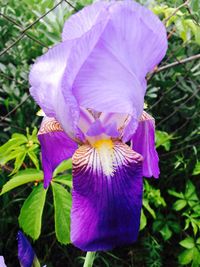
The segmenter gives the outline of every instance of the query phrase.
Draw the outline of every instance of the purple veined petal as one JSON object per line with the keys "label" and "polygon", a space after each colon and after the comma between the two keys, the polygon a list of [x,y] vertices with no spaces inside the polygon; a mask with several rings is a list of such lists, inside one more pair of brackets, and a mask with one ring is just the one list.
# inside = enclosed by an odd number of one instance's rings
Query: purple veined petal
{"label": "purple veined petal", "polygon": [[88,31],[96,24],[101,20],[101,16],[102,10],[109,6],[109,3],[102,1],[101,1],[88,6],[84,8],[80,11],[71,16],[65,23],[62,34],[62,39],[63,41],[67,40],[74,39],[81,37],[82,35]]}
{"label": "purple veined petal", "polygon": [[[67,67],[64,73],[62,81],[62,92],[64,96],[65,102],[71,104],[71,99],[76,99],[77,102],[76,95],[75,96],[74,91],[73,87],[74,81],[80,69],[89,55],[96,45],[100,37],[106,26],[109,19],[109,15],[106,9],[102,9],[101,13],[99,15],[98,23],[92,26],[91,29],[84,33],[81,37],[74,40],[73,39],[74,44],[69,56],[68,61]],[[78,124],[79,116],[77,117],[73,117],[74,124],[76,125]],[[75,104],[73,109],[74,109],[76,114],[76,108]],[[82,106],[81,103],[78,103],[79,106]],[[83,108],[89,108],[84,106],[83,106]],[[85,95],[86,99],[88,96]]]}
{"label": "purple veined petal", "polygon": [[67,64],[67,62],[73,43],[72,41],[67,41],[57,45],[49,50],[46,54],[38,58],[32,67],[30,72],[29,81],[31,85],[30,92],[32,96],[48,117],[54,117],[60,122],[67,133],[72,137],[76,134],[76,125],[74,125],[74,121],[76,121],[79,115],[79,109],[77,105],[76,99],[71,94],[65,102],[65,100],[62,94],[61,85],[62,78]]}
{"label": "purple veined petal", "polygon": [[17,236],[18,244],[18,256],[20,264],[23,267],[31,267],[33,263],[35,255],[35,253],[32,248],[29,242],[26,237],[25,237],[21,231],[19,231]]}
{"label": "purple veined petal", "polygon": [[[107,9],[110,15],[110,18],[101,36],[96,45],[80,69],[73,84],[73,92],[79,104],[86,108],[90,108],[107,113],[117,112],[132,115],[136,120],[141,116],[143,109],[144,95],[146,88],[145,77],[148,71],[159,62],[166,52],[167,43],[166,32],[162,23],[152,12],[141,6],[131,1],[114,2]],[[81,47],[83,52],[87,47],[87,44]],[[144,16],[149,17],[150,25],[147,24],[148,19],[142,17]]]}
{"label": "purple veined petal", "polygon": [[53,118],[44,117],[41,127],[38,134],[38,138],[40,142],[41,146],[42,159],[42,163],[44,174],[44,188],[47,188],[49,184],[52,179],[53,172],[56,167],[64,160],[71,158],[77,148],[77,144],[71,139],[69,138],[63,130],[59,123]]}
{"label": "purple veined petal", "polygon": [[143,186],[142,177],[142,156],[134,151],[128,146],[120,142],[112,143],[112,140],[100,140],[106,146],[107,141],[107,152],[105,147],[96,146],[96,148],[86,145],[81,146],[76,152],[73,157],[73,184],[72,199],[71,222],[71,239],[73,244],[84,251],[91,251],[108,250],[118,246],[127,245],[132,243],[137,239],[139,228]]}
{"label": "purple veined petal", "polygon": [[3,256],[0,256],[0,267],[7,267],[5,263],[4,258]]}
{"label": "purple veined petal", "polygon": [[155,176],[153,177],[158,178],[160,173],[159,168],[159,159],[155,146],[155,123],[154,118],[144,111],[142,116],[141,117],[139,122],[138,127],[134,135],[132,136],[131,141],[132,148],[143,156],[144,159],[143,164],[143,176],[148,177]]}

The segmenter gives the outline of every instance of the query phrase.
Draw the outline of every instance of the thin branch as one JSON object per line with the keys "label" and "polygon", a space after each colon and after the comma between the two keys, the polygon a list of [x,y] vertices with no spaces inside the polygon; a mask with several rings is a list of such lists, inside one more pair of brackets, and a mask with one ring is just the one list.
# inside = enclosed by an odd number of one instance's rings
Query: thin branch
{"label": "thin branch", "polygon": [[165,70],[176,66],[182,64],[184,64],[191,61],[195,60],[200,59],[200,54],[196,54],[198,55],[194,55],[184,59],[182,59],[178,61],[176,61],[172,63],[168,64],[164,66],[162,66],[158,68],[154,71],[153,72],[157,73]]}
{"label": "thin branch", "polygon": [[199,92],[200,88],[198,88],[197,91],[194,92],[189,98],[176,108],[175,108],[173,112],[171,113],[157,124],[157,126],[161,125],[162,123],[166,121],[170,118],[175,114],[177,113],[180,108],[188,102]]}
{"label": "thin branch", "polygon": [[163,20],[163,23],[166,24],[169,20],[169,19],[175,15],[176,15],[177,12],[183,7],[188,5],[190,1],[191,0],[188,0],[176,8],[172,14],[170,16]]}

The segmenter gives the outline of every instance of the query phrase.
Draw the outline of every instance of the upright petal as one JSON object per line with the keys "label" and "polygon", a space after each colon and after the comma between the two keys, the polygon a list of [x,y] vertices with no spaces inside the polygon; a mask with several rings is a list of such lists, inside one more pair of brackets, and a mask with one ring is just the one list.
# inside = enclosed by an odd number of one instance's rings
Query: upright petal
{"label": "upright petal", "polygon": [[50,118],[46,117],[47,118],[44,118],[40,129],[38,134],[38,138],[40,142],[41,146],[42,159],[42,163],[44,174],[44,188],[47,188],[52,178],[53,172],[56,167],[64,160],[71,158],[77,148],[77,144],[71,139],[67,136],[60,125],[54,118]]}
{"label": "upright petal", "polygon": [[73,244],[83,250],[88,251],[108,250],[118,246],[130,244],[136,240],[139,229],[141,205],[142,205],[142,156],[135,152],[126,145],[120,142],[115,142],[112,146],[111,140],[100,140],[102,147],[98,144],[96,148],[88,145],[81,146],[76,152],[73,157],[73,185],[72,200],[71,223],[71,239]]}
{"label": "upright petal", "polygon": [[159,168],[159,164],[158,166],[159,159],[155,146],[155,123],[154,118],[144,111],[141,117],[139,122],[138,127],[131,139],[132,148],[143,156],[144,159],[143,164],[143,176],[148,177],[155,176],[153,177],[158,178],[160,173]]}
{"label": "upright petal", "polygon": [[77,38],[81,37],[84,33],[88,32],[91,28],[101,20],[102,10],[109,6],[109,3],[102,1],[101,1],[88,6],[84,8],[80,11],[71,16],[65,23],[62,34],[62,37],[63,41]]}
{"label": "upright petal", "polygon": [[109,13],[110,17],[102,34],[96,45],[80,69],[73,84],[73,92],[79,104],[87,108],[91,108],[103,112],[111,113],[113,112],[124,113],[132,115],[137,119],[141,116],[143,108],[144,94],[146,89],[145,76],[162,58],[165,54],[167,46],[166,31],[160,20],[150,11],[138,4],[131,1],[125,1],[121,2],[115,1],[106,9]]}
{"label": "upright petal", "polygon": [[35,255],[35,254],[29,242],[26,237],[25,237],[21,231],[19,231],[18,234],[17,238],[18,240],[18,256],[20,264],[23,267],[32,267]]}

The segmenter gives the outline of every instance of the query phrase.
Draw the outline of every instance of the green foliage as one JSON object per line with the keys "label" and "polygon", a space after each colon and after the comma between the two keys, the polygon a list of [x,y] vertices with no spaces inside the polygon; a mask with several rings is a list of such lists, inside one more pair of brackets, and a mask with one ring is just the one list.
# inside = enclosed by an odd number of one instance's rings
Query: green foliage
{"label": "green foliage", "polygon": [[157,130],[156,133],[156,148],[160,148],[158,147],[163,146],[166,151],[169,151],[170,150],[171,142],[172,138],[173,140],[173,136],[164,131],[161,131]]}
{"label": "green foliage", "polygon": [[180,242],[180,245],[185,248],[187,248],[179,255],[178,259],[180,264],[182,265],[186,265],[191,263],[191,267],[199,267],[200,265],[200,238],[199,238],[195,240],[195,239],[191,237],[188,237],[186,238]]}
{"label": "green foliage", "polygon": [[41,232],[42,218],[43,211],[46,197],[47,190],[43,189],[43,184],[39,184],[39,185],[35,187],[31,193],[25,201],[21,209],[19,217],[19,224],[20,226],[26,234],[30,236],[35,240],[39,238]]}
{"label": "green foliage", "polygon": [[0,164],[3,165],[7,164],[10,161],[14,161],[14,168],[10,175],[12,175],[16,173],[21,167],[24,162],[26,157],[28,156],[37,169],[39,169],[39,162],[37,156],[38,146],[37,131],[36,127],[30,135],[29,130],[27,127],[27,134],[26,136],[22,134],[18,133],[13,134],[11,138],[4,144],[0,147]]}
{"label": "green foliage", "polygon": [[17,187],[25,184],[31,182],[35,182],[42,181],[43,179],[43,172],[38,170],[32,169],[28,169],[20,171],[16,174],[16,175],[11,178],[3,187],[1,192],[0,195],[2,195],[11,190]]}
{"label": "green foliage", "polygon": [[67,244],[70,243],[70,220],[71,200],[71,196],[70,194],[63,186],[53,182],[52,185],[54,203],[55,215],[55,224],[56,236],[58,241],[63,244]]}

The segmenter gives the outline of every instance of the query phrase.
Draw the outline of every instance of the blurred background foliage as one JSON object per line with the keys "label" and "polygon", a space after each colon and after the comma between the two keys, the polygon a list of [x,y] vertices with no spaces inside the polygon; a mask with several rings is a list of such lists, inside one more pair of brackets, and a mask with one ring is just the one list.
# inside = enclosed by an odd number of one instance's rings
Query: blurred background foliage
{"label": "blurred background foliage", "polygon": [[[82,266],[85,254],[76,248],[69,244],[69,217],[71,201],[70,191],[71,187],[71,161],[63,162],[55,171],[51,188],[46,192],[41,185],[43,177],[40,160],[40,148],[37,138],[37,130],[42,119],[36,115],[39,108],[29,95],[28,75],[31,64],[50,47],[60,41],[60,34],[65,20],[72,14],[92,2],[92,0],[67,1],[39,0],[1,0],[0,11],[0,123],[1,130],[0,135],[0,187],[2,188],[0,200],[0,255],[4,255],[8,266],[18,266],[17,257],[17,244],[15,236],[20,226],[29,237],[38,256],[42,263],[46,263],[48,267],[55,266]],[[199,57],[193,57],[200,53],[200,0],[184,1],[143,0],[139,1],[154,11],[164,22],[168,32],[169,46],[167,54],[161,65],[148,76],[148,88],[146,98],[146,110],[155,117],[157,126],[156,139],[156,145],[159,153],[161,174],[159,180],[151,179],[144,179],[144,187],[143,208],[141,218],[141,229],[138,241],[132,246],[120,248],[110,252],[102,252],[97,254],[94,266],[134,267],[189,266],[196,267],[200,266],[200,160],[199,152],[200,134],[200,64]],[[187,62],[181,63],[184,58],[193,58]],[[59,213],[59,208],[63,209],[63,214]],[[177,65],[169,66],[174,61]]]}

